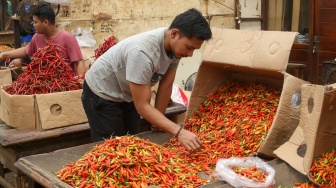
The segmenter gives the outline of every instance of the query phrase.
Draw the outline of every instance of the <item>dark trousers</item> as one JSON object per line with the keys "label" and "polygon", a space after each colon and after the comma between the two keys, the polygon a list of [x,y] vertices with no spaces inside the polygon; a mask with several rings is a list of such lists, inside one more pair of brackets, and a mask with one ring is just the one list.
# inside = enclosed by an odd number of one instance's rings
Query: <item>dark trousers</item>
{"label": "dark trousers", "polygon": [[136,134],[140,132],[140,123],[141,125],[140,116],[136,110],[133,102],[115,102],[106,100],[100,97],[93,93],[85,81],[84,81],[83,85],[82,102],[85,112],[87,116],[90,128],[91,134],[91,138],[93,142],[101,141],[105,139],[108,139],[112,136],[122,136],[127,134],[131,135]]}

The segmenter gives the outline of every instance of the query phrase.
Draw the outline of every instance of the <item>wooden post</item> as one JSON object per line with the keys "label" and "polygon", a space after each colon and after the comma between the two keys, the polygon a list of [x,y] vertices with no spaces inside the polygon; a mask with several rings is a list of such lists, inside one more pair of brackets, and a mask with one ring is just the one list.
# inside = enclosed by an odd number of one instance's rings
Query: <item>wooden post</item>
{"label": "wooden post", "polygon": [[[14,37],[14,46],[15,48],[19,48],[21,47],[20,34],[20,28],[19,21],[15,19],[13,19],[14,29],[13,27]],[[14,16],[17,12],[18,2],[17,0],[10,0],[10,1],[12,5],[13,14]]]}

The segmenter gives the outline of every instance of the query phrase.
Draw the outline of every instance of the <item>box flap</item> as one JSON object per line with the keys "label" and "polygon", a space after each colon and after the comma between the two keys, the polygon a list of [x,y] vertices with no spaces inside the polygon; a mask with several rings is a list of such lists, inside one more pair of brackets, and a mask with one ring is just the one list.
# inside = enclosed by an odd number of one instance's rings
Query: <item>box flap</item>
{"label": "box flap", "polygon": [[[277,156],[285,161],[298,171],[304,174],[308,174],[313,160],[319,157],[324,153],[329,152],[336,147],[336,130],[335,126],[336,118],[335,113],[336,109],[334,107],[336,104],[336,88],[310,84],[305,84],[301,86],[302,95],[302,99],[300,119],[299,127],[297,129],[293,134],[288,142],[287,142],[276,150],[274,152]],[[296,152],[304,142],[306,145],[306,152],[300,156]]]}
{"label": "box flap", "polygon": [[203,55],[203,61],[210,62],[214,62],[234,65],[248,67],[258,69],[264,69],[278,71],[285,71],[287,67],[289,56],[295,37],[297,33],[295,32],[267,31],[233,30],[235,29],[221,29],[213,27],[212,30],[213,34],[213,38],[207,42]]}
{"label": "box flap", "polygon": [[308,82],[293,76],[287,73],[285,73],[283,86],[280,99],[278,108],[274,118],[274,120],[268,134],[260,148],[259,152],[270,157],[275,157],[273,151],[283,144],[289,139],[300,122],[300,115],[301,109],[300,111],[301,97],[301,86],[308,83]]}

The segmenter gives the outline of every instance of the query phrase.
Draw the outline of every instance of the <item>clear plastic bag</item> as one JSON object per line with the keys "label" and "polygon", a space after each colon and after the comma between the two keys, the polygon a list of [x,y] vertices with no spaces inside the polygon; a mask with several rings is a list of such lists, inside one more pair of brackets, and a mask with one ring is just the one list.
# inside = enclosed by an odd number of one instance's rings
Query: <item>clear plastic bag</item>
{"label": "clear plastic bag", "polygon": [[[243,188],[247,187],[252,188],[266,188],[273,185],[274,184],[275,170],[268,164],[257,157],[248,157],[244,158],[235,158],[223,159],[219,159],[216,164],[215,175],[216,176],[218,180],[220,180],[224,181],[237,188]],[[242,167],[248,168],[252,166],[256,164],[256,168],[264,170],[268,175],[265,181],[266,182],[258,182],[245,177],[238,174],[231,168],[231,166]]]}
{"label": "clear plastic bag", "polygon": [[76,34],[75,38],[77,39],[78,43],[81,48],[94,48],[96,44],[96,40],[93,38],[92,29],[93,31],[92,27],[87,27],[82,30],[80,27],[76,29],[75,36]]}

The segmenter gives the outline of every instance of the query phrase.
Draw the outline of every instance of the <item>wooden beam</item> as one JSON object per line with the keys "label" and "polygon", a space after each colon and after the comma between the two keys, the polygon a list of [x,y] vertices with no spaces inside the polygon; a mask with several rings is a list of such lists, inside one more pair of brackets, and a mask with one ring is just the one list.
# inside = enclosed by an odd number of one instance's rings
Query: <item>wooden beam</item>
{"label": "wooden beam", "polygon": [[[19,21],[17,20],[13,20],[14,28],[13,27],[14,37],[14,46],[15,48],[19,48],[21,47],[20,34],[20,28]],[[16,11],[19,4],[18,0],[10,0],[12,6],[13,14],[14,16],[16,13]]]}

